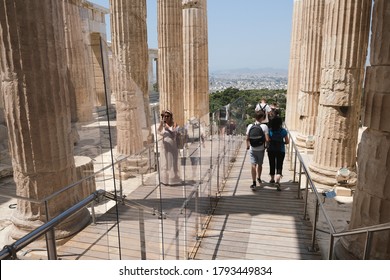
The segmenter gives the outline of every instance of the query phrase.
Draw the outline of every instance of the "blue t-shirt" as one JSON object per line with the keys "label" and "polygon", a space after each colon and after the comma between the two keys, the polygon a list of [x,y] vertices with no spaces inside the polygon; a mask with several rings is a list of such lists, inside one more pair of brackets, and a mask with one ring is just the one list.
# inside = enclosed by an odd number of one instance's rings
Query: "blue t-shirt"
{"label": "blue t-shirt", "polygon": [[285,152],[285,146],[284,139],[287,135],[288,134],[286,129],[282,128],[274,131],[271,129],[269,131],[270,143],[268,149],[268,151],[277,152]]}

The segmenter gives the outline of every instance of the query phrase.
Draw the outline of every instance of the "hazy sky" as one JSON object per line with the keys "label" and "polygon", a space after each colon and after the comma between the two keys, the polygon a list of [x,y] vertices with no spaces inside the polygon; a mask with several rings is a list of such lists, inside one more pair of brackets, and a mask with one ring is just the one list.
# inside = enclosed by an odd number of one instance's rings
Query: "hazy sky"
{"label": "hazy sky", "polygon": [[[263,68],[268,67],[287,70],[289,61],[291,25],[292,25],[293,0],[207,0],[208,31],[209,49],[209,68],[211,71],[216,70],[224,70],[242,68]],[[147,0],[148,48],[157,48],[157,0]],[[89,1],[108,8],[109,6],[109,0],[89,0]],[[109,40],[111,35],[107,34]],[[109,27],[109,19],[107,23]]]}

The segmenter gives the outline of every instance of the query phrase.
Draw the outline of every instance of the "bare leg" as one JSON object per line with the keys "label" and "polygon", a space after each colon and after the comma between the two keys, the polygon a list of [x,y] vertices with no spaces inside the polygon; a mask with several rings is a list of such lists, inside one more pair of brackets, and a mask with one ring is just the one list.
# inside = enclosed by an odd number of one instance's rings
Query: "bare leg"
{"label": "bare leg", "polygon": [[252,180],[255,181],[256,181],[256,165],[254,164],[251,165],[251,170]]}
{"label": "bare leg", "polygon": [[262,166],[263,165],[258,165],[257,168],[257,173],[258,177],[256,178],[259,178],[261,183]]}

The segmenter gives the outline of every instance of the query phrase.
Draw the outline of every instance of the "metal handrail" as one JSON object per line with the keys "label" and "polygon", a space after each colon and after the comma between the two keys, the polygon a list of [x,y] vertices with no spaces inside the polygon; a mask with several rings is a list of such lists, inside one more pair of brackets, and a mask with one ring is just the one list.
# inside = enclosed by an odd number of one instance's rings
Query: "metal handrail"
{"label": "metal handrail", "polygon": [[384,223],[376,225],[368,226],[360,228],[348,230],[342,232],[336,233],[331,234],[331,237],[329,247],[329,259],[332,259],[333,255],[334,239],[346,236],[359,234],[366,233],[366,238],[364,250],[363,255],[363,260],[366,260],[369,256],[370,248],[371,250],[372,233],[381,231],[390,230],[390,223]]}
{"label": "metal handrail", "polygon": [[[126,199],[122,194],[122,185],[119,193],[121,194],[117,196],[103,190],[96,191],[64,212],[51,219],[25,236],[10,245],[6,245],[0,253],[0,259],[11,258],[16,258],[16,253],[46,233],[46,237],[47,255],[48,259],[57,259],[54,229],[59,223],[70,215],[91,203],[92,203],[92,220],[94,223],[95,217],[93,204],[97,197],[99,197],[99,201],[104,198],[111,199],[128,206],[133,205],[141,211],[147,211],[152,209],[141,205],[136,202]],[[96,172],[91,173],[87,176],[78,181],[68,185],[44,198],[34,199],[13,195],[4,195],[0,194],[0,196],[8,197],[40,204],[45,203],[47,206],[47,202],[65,191],[73,188],[82,182],[89,179],[94,178],[100,173],[112,168],[131,157],[136,156],[154,148],[155,145],[162,140],[158,138],[156,132],[156,141],[147,146],[139,153],[127,156],[122,155],[114,160],[108,165]],[[210,168],[204,178],[200,178],[199,185],[197,190],[193,190],[182,205],[181,212],[187,205],[190,199],[197,199],[199,193],[199,187],[204,181],[208,174],[211,178],[213,171],[218,170],[217,175],[218,176],[217,187],[219,191],[219,176],[222,175],[222,180],[226,174],[225,165],[231,161],[224,158],[230,156],[230,148],[235,148],[230,146],[232,142],[225,143],[225,137],[222,141],[223,149],[221,152],[219,147],[221,139],[218,142],[218,159],[216,168],[213,167],[213,160],[210,161]],[[162,209],[158,209],[159,215],[163,214]],[[46,217],[50,217],[46,206]],[[221,163],[223,169],[221,173],[219,171]],[[156,209],[152,208],[154,214]],[[121,181],[121,176],[118,177]],[[212,124],[211,129],[212,132]]]}
{"label": "metal handrail", "polygon": [[[61,213],[46,223],[37,228],[23,237],[14,242],[13,244],[4,246],[4,247],[0,252],[0,260],[9,259],[16,259],[16,253],[37,239],[51,230],[57,225],[64,220],[70,216],[83,208],[93,201],[99,199],[106,192],[103,190],[98,190],[87,197],[73,206]],[[50,245],[48,239],[47,241],[48,253],[49,259],[54,259],[49,256],[55,256],[55,253],[50,252],[50,248],[54,248]],[[54,238],[51,242],[56,243],[55,242]],[[55,243],[53,247],[55,248]]]}
{"label": "metal handrail", "polygon": [[[310,175],[302,157],[289,130],[287,129],[289,135],[290,141],[290,145],[292,145],[292,151],[295,151],[295,158],[298,158],[300,165],[300,171],[303,167],[304,172],[306,175],[307,182],[306,187],[306,193],[308,190],[308,185],[312,189],[316,197],[316,205],[315,220],[313,225],[312,242],[311,247],[314,251],[315,241],[315,235],[317,223],[318,213],[318,209],[320,208],[330,229],[331,234],[336,232],[335,228],[329,217],[323,204],[320,198],[322,198],[322,193],[320,197],[320,195]],[[304,209],[304,217],[306,217],[307,203],[307,192],[306,197]],[[295,175],[296,170],[294,170],[294,179]]]}
{"label": "metal handrail", "polygon": [[372,232],[388,230],[390,230],[390,223],[383,223],[381,224],[363,227],[362,228],[347,230],[342,232],[336,233],[333,234],[334,237],[340,237],[349,235],[362,234],[360,233]]}
{"label": "metal handrail", "polygon": [[[81,183],[87,180],[98,177],[96,176],[108,169],[114,167],[110,164],[106,166],[97,171],[90,174],[75,182],[70,184],[47,196],[40,199],[36,199],[15,195],[10,195],[2,193],[0,193],[0,197],[4,197],[13,199],[17,199],[30,202],[33,203],[42,204],[48,201],[66,191],[72,188],[77,186]],[[122,156],[116,161],[115,161],[114,165],[117,165],[126,160],[135,156],[142,154],[150,149],[153,144],[150,144],[150,145],[137,154],[133,155]]]}
{"label": "metal handrail", "polygon": [[[295,153],[295,162],[298,158],[300,165],[299,177],[301,175],[302,167],[303,169],[307,180],[306,187],[306,198],[304,208],[304,217],[306,217],[307,206],[308,188],[308,184],[313,191],[316,197],[316,207],[314,217],[315,219],[313,223],[312,242],[311,247],[314,251],[315,234],[318,220],[318,212],[320,208],[329,228],[330,239],[329,244],[328,260],[333,258],[334,239],[346,236],[359,234],[366,233],[366,238],[364,251],[363,255],[363,259],[367,259],[371,246],[371,233],[381,231],[390,230],[390,223],[386,223],[370,226],[348,230],[340,232],[336,232],[334,225],[329,217],[321,199],[322,197],[318,191],[313,181],[312,180],[307,168],[290,132],[285,125],[288,132],[291,147],[290,152],[290,159],[292,162],[293,156],[294,151]],[[294,182],[295,180],[296,167],[294,164]],[[299,185],[298,192],[301,184],[301,182],[299,179]]]}

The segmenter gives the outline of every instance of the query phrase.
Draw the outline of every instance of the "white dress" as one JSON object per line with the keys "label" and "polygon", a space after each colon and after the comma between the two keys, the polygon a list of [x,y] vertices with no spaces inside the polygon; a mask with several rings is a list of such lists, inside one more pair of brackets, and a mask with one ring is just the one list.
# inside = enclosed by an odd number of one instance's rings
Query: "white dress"
{"label": "white dress", "polygon": [[162,139],[160,147],[161,147],[160,166],[160,177],[161,183],[165,185],[169,185],[180,184],[181,180],[179,170],[179,153],[176,136],[177,136],[177,127],[170,127],[166,129],[164,127],[159,134],[162,135]]}

